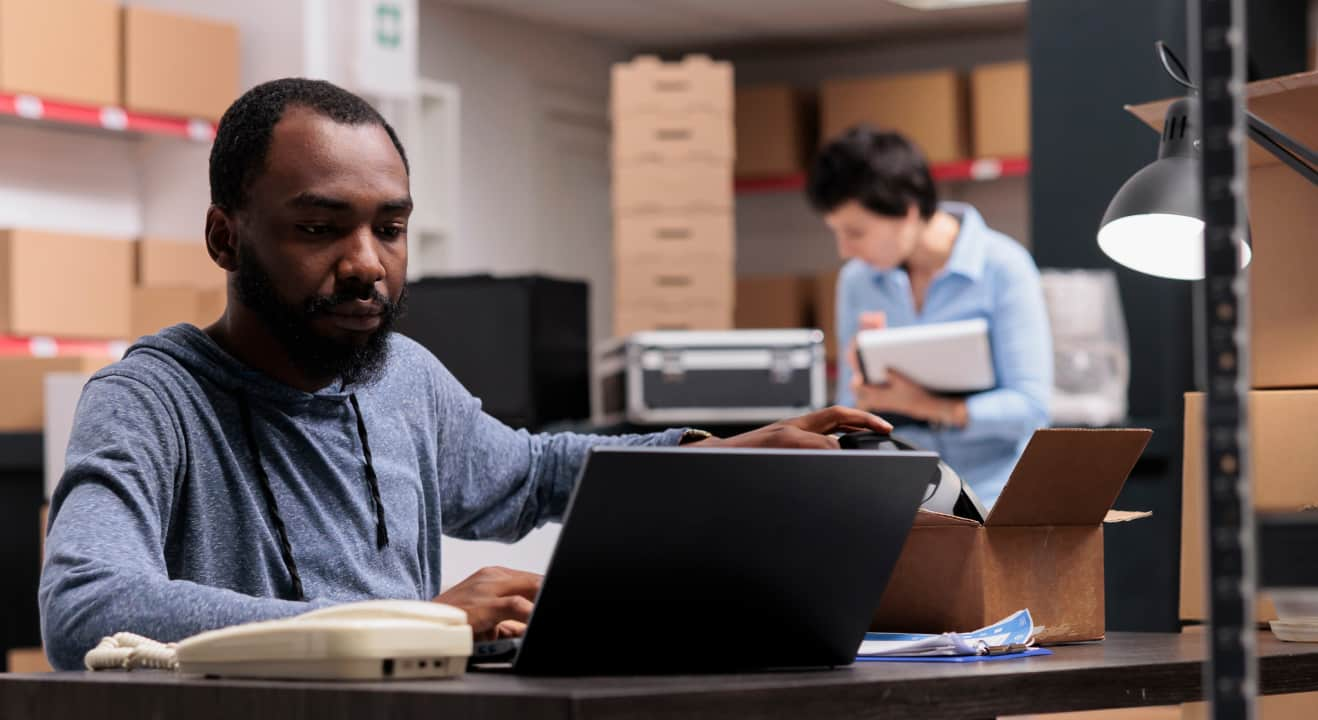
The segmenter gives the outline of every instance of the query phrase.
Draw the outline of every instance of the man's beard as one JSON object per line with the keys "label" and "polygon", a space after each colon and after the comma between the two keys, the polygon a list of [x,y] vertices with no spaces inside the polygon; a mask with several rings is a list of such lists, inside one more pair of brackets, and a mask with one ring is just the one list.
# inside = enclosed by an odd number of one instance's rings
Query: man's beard
{"label": "man's beard", "polygon": [[[389,337],[396,320],[403,314],[406,298],[405,287],[396,304],[373,288],[364,285],[324,296],[314,296],[297,305],[285,304],[279,297],[270,276],[249,250],[238,254],[239,267],[236,276],[236,287],[239,301],[255,312],[267,328],[278,340],[297,367],[311,378],[338,378],[344,386],[369,384],[378,378],[386,364],[389,352]],[[312,323],[317,316],[324,315],[334,306],[358,300],[371,300],[381,307],[381,324],[362,344],[328,338],[318,334]]]}

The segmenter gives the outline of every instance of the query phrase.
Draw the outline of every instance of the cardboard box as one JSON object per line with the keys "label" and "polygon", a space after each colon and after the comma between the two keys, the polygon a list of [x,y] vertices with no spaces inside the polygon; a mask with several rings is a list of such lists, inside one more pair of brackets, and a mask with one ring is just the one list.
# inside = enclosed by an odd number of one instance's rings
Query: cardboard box
{"label": "cardboard box", "polygon": [[734,295],[734,268],[730,262],[716,262],[706,256],[698,255],[672,255],[657,262],[649,255],[638,256],[622,255],[615,258],[615,308],[644,306],[674,308],[703,305],[731,305]]}
{"label": "cardboard box", "polygon": [[654,330],[725,330],[733,328],[733,307],[731,302],[723,302],[682,308],[644,307],[617,306],[614,310],[614,337],[623,337],[635,332]]}
{"label": "cardboard box", "polygon": [[809,120],[809,108],[802,93],[787,85],[762,85],[736,89],[736,153],[735,176],[748,178],[781,176],[804,172],[816,130]]}
{"label": "cardboard box", "polygon": [[667,254],[686,255],[703,252],[731,258],[735,255],[734,215],[730,212],[717,213],[661,214],[633,214],[614,217],[614,250],[616,255],[634,255],[658,252]]}
{"label": "cardboard box", "polygon": [[8,672],[15,673],[36,673],[53,672],[53,669],[47,661],[44,650],[40,648],[20,648],[18,649],[10,649],[7,654]]}
{"label": "cardboard box", "polygon": [[1030,152],[1030,74],[1028,62],[1020,61],[980,66],[973,69],[970,76],[971,96],[972,153],[977,158],[1002,157],[1028,157]]}
{"label": "cardboard box", "polygon": [[1035,432],[985,523],[920,510],[871,624],[874,630],[918,632],[968,631],[985,626],[1023,608],[1029,608],[1036,624],[1045,627],[1039,641],[1050,643],[1101,639],[1105,633],[1103,522],[1133,519],[1144,514],[1108,512],[1152,434],[1144,429],[1083,430],[1079,429],[1046,429]]}
{"label": "cardboard box", "polygon": [[[1251,388],[1278,388],[1318,387],[1318,284],[1312,281],[1310,269],[1318,265],[1318,243],[1313,242],[1314,227],[1318,226],[1318,191],[1293,171],[1259,148],[1256,142],[1249,145],[1249,219],[1254,252],[1250,273],[1249,323]],[[1318,114],[1318,71],[1250,83],[1245,87],[1250,111],[1309,148],[1318,147],[1318,124],[1312,121]],[[1168,100],[1128,107],[1130,112],[1161,133]]]}
{"label": "cardboard box", "polygon": [[615,167],[653,162],[668,163],[705,163],[725,166],[732,162],[734,153],[733,124],[731,114],[717,113],[668,112],[627,114],[615,119],[613,126],[613,161]]}
{"label": "cardboard box", "polygon": [[810,278],[792,275],[738,276],[736,284],[735,322],[738,329],[753,329],[800,328],[809,326],[809,306],[812,288]]}
{"label": "cardboard box", "polygon": [[166,327],[179,323],[194,323],[198,321],[201,291],[189,288],[154,288],[138,287],[133,289],[133,310],[130,337],[135,338],[154,334]]}
{"label": "cardboard box", "polygon": [[0,405],[0,431],[25,432],[42,432],[44,424],[44,374],[52,372],[93,373],[114,361],[108,357],[66,357],[40,358],[28,356],[0,356],[0,397],[5,399]]}
{"label": "cardboard box", "polygon": [[827,143],[855,125],[868,123],[881,129],[900,132],[921,148],[929,164],[966,159],[969,154],[968,142],[966,86],[957,71],[948,69],[916,73],[830,80],[823,83],[820,96],[821,140]]}
{"label": "cardboard box", "polygon": [[65,338],[126,338],[130,330],[133,245],[127,240],[15,229],[0,231],[0,333],[24,336],[53,336]]}
{"label": "cardboard box", "polygon": [[816,274],[813,279],[812,290],[813,294],[812,311],[813,315],[812,324],[824,332],[826,357],[828,361],[835,361],[840,351],[838,345],[836,312],[837,280],[840,270],[831,270],[823,273]]}
{"label": "cardboard box", "polygon": [[638,213],[686,214],[693,213],[730,213],[733,208],[733,187],[731,166],[706,164],[676,165],[653,163],[641,165],[632,165],[613,169],[613,190],[615,215]]}
{"label": "cardboard box", "polygon": [[217,120],[239,94],[239,32],[236,25],[164,12],[137,6],[123,8],[123,36],[124,40],[123,87],[124,105],[133,111]]}
{"label": "cardboard box", "polygon": [[[1248,398],[1253,505],[1259,511],[1295,511],[1318,507],[1318,444],[1314,444],[1312,428],[1318,427],[1318,390],[1268,390],[1250,392]],[[1204,512],[1205,500],[1203,412],[1205,396],[1201,393],[1186,393],[1185,400],[1181,551],[1180,618],[1188,620],[1202,620],[1207,618]],[[1255,617],[1261,622],[1277,618],[1276,609],[1266,594],[1259,594],[1255,604]]]}
{"label": "cardboard box", "polygon": [[111,0],[0,0],[0,92],[33,94],[42,98],[97,105],[119,105],[121,96],[119,66],[121,41],[119,7]]}
{"label": "cardboard box", "polygon": [[613,65],[611,75],[611,114],[616,119],[626,114],[659,112],[698,112],[730,115],[733,105],[733,69],[731,63],[714,61],[704,55],[688,55],[677,63],[663,63],[654,55],[641,55],[628,62]]}
{"label": "cardboard box", "polygon": [[1182,705],[1168,706],[1138,707],[1032,715],[1007,716],[1000,720],[1182,720]]}
{"label": "cardboard box", "polygon": [[[1277,695],[1260,695],[1255,698],[1255,717],[1261,720],[1302,720],[1318,717],[1318,693],[1292,693]],[[1209,720],[1214,717],[1206,701],[1183,704],[1181,719],[1186,720]]]}
{"label": "cardboard box", "polygon": [[223,287],[214,289],[200,291],[198,299],[198,311],[197,318],[194,322],[197,326],[203,328],[213,323],[225,314],[227,303],[227,289]]}
{"label": "cardboard box", "polygon": [[142,238],[136,244],[136,284],[141,287],[154,288],[184,288],[207,289],[223,288],[227,279],[227,273],[213,262],[203,242],[153,238]]}

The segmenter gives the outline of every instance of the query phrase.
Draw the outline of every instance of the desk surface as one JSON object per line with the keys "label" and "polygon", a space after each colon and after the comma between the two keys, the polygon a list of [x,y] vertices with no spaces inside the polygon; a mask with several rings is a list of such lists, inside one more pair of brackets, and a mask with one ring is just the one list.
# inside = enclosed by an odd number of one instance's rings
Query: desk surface
{"label": "desk surface", "polygon": [[[657,717],[709,718],[896,717],[984,718],[1001,715],[1179,703],[1199,699],[1204,653],[1202,632],[1179,635],[1115,633],[1102,643],[1055,647],[1055,655],[1011,661],[963,664],[911,663],[863,663],[833,671],[760,673],[738,675],[595,678],[529,678],[491,672],[470,673],[459,680],[381,683],[328,683],[208,680],[155,672],[0,675],[0,717],[94,717],[101,720],[153,717],[222,718],[463,718],[634,718]],[[1318,690],[1318,644],[1287,644],[1264,632],[1259,638],[1261,692],[1268,694]]]}

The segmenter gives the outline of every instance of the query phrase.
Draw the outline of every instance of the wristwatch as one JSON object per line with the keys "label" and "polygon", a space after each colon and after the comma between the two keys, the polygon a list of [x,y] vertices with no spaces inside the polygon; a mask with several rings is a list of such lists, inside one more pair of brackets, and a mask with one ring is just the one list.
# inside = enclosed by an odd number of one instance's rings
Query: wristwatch
{"label": "wristwatch", "polygon": [[713,437],[712,433],[704,430],[687,428],[689,429],[685,429],[679,440],[679,445],[684,445],[698,442],[709,439]]}

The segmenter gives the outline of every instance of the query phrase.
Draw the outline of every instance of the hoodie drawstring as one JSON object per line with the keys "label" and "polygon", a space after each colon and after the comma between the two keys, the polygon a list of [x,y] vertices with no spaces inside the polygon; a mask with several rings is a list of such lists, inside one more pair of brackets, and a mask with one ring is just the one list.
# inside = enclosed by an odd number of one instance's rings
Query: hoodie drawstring
{"label": "hoodie drawstring", "polygon": [[256,437],[249,404],[244,394],[238,392],[237,397],[245,436],[249,451],[253,457],[257,473],[270,518],[278,537],[282,559],[291,579],[294,600],[301,601],[306,600],[300,575],[297,569],[284,521],[278,510],[277,502],[272,489],[267,472],[264,467]]}
{"label": "hoodie drawstring", "polygon": [[[296,566],[286,528],[278,507],[269,478],[262,461],[249,403],[245,394],[238,392],[237,397],[246,443],[255,463],[257,474],[270,518],[279,540],[281,555],[292,584],[293,599],[302,601],[306,599],[301,578]],[[355,415],[358,436],[361,443],[364,462],[364,471],[376,517],[377,529],[376,537],[377,549],[382,549],[388,545],[389,541],[384,508],[380,493],[377,474],[373,465],[365,422],[355,393],[348,396]]]}
{"label": "hoodie drawstring", "polygon": [[361,442],[364,459],[364,471],[369,488],[376,515],[377,525],[377,549],[382,549],[388,545],[389,541],[384,508],[381,498],[377,476],[373,465],[366,427],[356,394],[349,394],[350,402],[356,417],[358,434]]}

